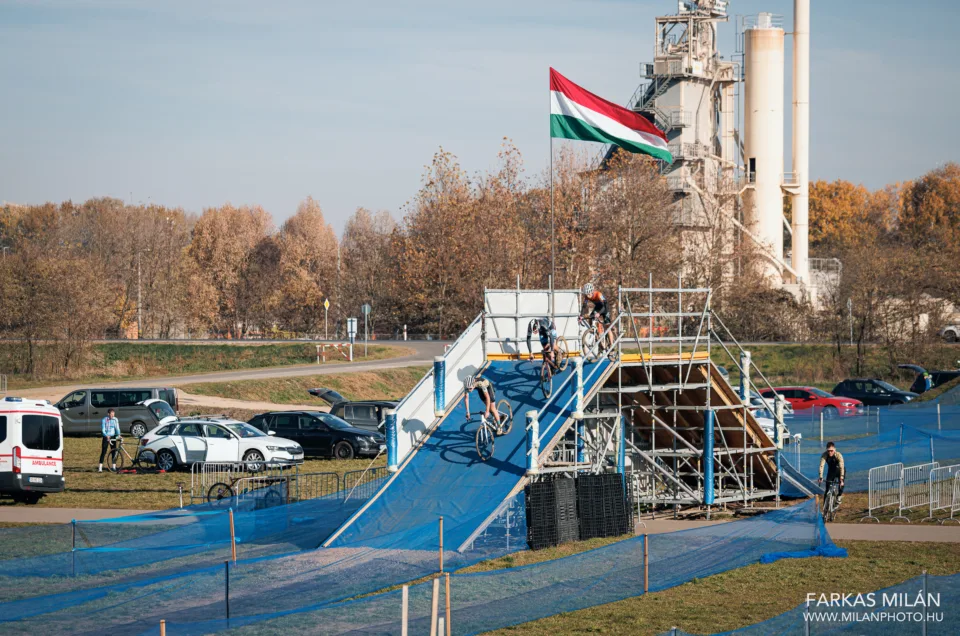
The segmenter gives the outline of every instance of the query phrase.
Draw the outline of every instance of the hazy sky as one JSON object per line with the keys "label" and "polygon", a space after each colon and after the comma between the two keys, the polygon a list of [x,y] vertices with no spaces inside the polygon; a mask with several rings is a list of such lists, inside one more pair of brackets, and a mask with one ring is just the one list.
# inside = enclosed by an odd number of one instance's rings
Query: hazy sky
{"label": "hazy sky", "polygon": [[[639,84],[638,63],[652,61],[654,16],[676,12],[676,0],[345,1],[179,0],[136,2],[129,0],[0,0],[0,201],[32,203],[106,195],[197,210],[226,202],[264,205],[279,223],[309,194],[318,200],[338,232],[357,205],[398,212],[418,188],[423,168],[440,145],[456,154],[469,172],[493,167],[502,137],[512,137],[524,155],[528,173],[540,172],[548,160],[548,67],[552,65],[574,81],[614,101],[624,104]],[[960,80],[955,48],[960,3],[928,0],[812,0],[811,170],[813,178],[846,178],[873,187],[916,176],[944,162],[960,159],[960,118],[956,117]],[[783,15],[790,31],[792,1],[731,0],[730,15],[768,11]],[[734,19],[720,28],[723,55],[733,54]]]}

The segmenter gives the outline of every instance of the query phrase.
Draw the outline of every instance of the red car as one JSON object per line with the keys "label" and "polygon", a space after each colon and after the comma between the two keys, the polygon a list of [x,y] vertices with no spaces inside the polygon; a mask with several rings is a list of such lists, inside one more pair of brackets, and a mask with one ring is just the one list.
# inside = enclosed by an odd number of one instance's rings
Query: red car
{"label": "red car", "polygon": [[852,416],[863,413],[863,405],[861,401],[852,398],[838,397],[820,389],[812,387],[777,387],[773,390],[769,389],[761,390],[760,394],[766,398],[772,399],[775,392],[783,396],[793,407],[795,412],[812,409],[817,413],[823,412],[825,418]]}

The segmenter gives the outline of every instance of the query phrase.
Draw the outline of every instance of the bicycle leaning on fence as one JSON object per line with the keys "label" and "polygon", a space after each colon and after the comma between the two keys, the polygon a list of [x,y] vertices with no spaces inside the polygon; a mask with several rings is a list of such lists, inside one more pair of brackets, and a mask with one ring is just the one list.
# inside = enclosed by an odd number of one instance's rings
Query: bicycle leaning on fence
{"label": "bicycle leaning on fence", "polygon": [[508,400],[502,399],[496,403],[495,408],[499,417],[499,426],[495,420],[488,420],[485,415],[481,415],[481,423],[476,433],[476,449],[481,460],[485,461],[494,455],[495,437],[506,435],[512,430],[513,416],[512,408]]}

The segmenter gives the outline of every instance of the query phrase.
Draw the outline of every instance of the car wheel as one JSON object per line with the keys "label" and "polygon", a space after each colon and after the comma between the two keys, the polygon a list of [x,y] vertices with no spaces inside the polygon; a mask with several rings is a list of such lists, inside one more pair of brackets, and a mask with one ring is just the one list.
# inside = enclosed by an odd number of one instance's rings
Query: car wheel
{"label": "car wheel", "polygon": [[350,443],[345,441],[341,441],[335,446],[334,455],[336,459],[347,460],[354,458],[354,450]]}
{"label": "car wheel", "polygon": [[246,462],[246,469],[252,472],[258,472],[263,469],[265,460],[264,456],[259,450],[251,450],[243,455],[243,461]]}
{"label": "car wheel", "polygon": [[134,437],[139,439],[144,436],[147,432],[147,428],[145,424],[139,421],[133,423],[130,428],[130,434]]}
{"label": "car wheel", "polygon": [[176,457],[173,452],[167,449],[161,449],[156,456],[156,464],[158,469],[165,472],[170,472],[176,469],[177,463]]}
{"label": "car wheel", "polygon": [[39,502],[43,495],[39,493],[28,493],[24,498],[25,503],[29,505],[34,505]]}
{"label": "car wheel", "polygon": [[838,408],[831,406],[825,406],[822,411],[824,419],[833,419],[838,417]]}
{"label": "car wheel", "polygon": [[943,338],[947,343],[957,343],[958,339],[957,333],[952,331],[948,331],[944,333]]}

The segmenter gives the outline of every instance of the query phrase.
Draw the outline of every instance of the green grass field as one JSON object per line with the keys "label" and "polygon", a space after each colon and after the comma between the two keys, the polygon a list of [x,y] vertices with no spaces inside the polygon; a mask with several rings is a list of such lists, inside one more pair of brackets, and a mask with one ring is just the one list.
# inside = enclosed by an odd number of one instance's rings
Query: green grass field
{"label": "green grass field", "polygon": [[[259,345],[118,343],[92,345],[84,363],[64,374],[55,369],[50,361],[53,356],[53,345],[41,345],[40,377],[34,378],[11,370],[24,367],[24,345],[13,343],[0,343],[0,372],[8,375],[8,389],[26,388],[74,382],[112,382],[162,376],[184,375],[220,371],[287,366],[313,363],[316,359],[316,347],[312,343]],[[376,360],[412,354],[412,349],[394,346],[374,345],[369,347],[367,360]],[[342,364],[343,359],[329,359],[326,364]]]}
{"label": "green grass field", "polygon": [[[960,573],[960,544],[850,541],[837,543],[849,551],[846,559],[815,558],[782,560],[772,564],[756,564],[686,583],[670,589],[574,612],[557,615],[493,632],[497,634],[519,634],[539,636],[596,633],[630,636],[660,634],[675,626],[693,634],[711,634],[740,628],[774,617],[802,603],[807,592],[863,593],[883,588],[919,575],[925,569],[933,576]],[[553,551],[519,553],[511,557],[511,568],[557,557]],[[496,568],[501,559],[473,567],[470,571]]]}
{"label": "green grass field", "polygon": [[[53,508],[152,509],[165,509],[179,506],[178,482],[183,482],[186,495],[185,504],[189,504],[190,478],[189,470],[162,474],[115,474],[108,471],[96,472],[100,448],[100,439],[92,437],[66,437],[64,447],[64,464],[66,488],[64,492],[44,496],[36,506]],[[300,468],[300,472],[333,472],[341,475],[345,472],[364,469],[371,463],[369,459],[339,460],[311,460],[304,461]],[[26,508],[25,504],[15,504],[11,499],[0,499],[0,507],[17,505]],[[381,457],[373,465],[378,466],[385,465],[385,458]],[[132,438],[125,438],[128,443],[136,444]],[[131,456],[134,449],[130,447]]]}
{"label": "green grass field", "polygon": [[430,366],[414,366],[363,372],[353,372],[337,374],[215,383],[190,384],[180,388],[189,393],[253,401],[265,401],[280,404],[298,404],[327,406],[327,403],[310,395],[306,390],[318,387],[332,388],[349,400],[378,399],[401,399],[412,389],[428,370]]}

